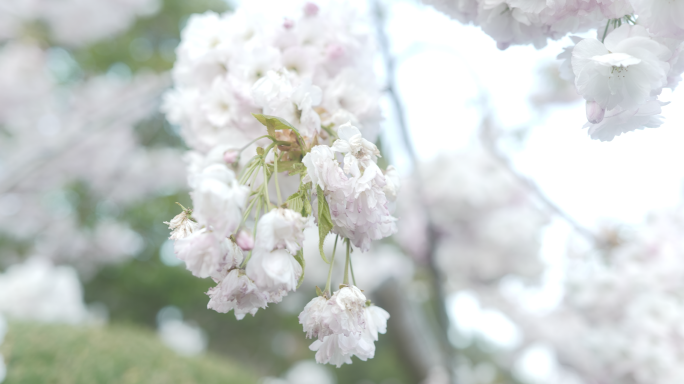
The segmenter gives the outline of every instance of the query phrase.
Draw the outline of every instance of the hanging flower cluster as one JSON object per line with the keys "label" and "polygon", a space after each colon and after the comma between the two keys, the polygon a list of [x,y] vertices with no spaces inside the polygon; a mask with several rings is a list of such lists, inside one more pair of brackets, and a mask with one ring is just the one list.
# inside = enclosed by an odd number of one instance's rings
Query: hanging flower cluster
{"label": "hanging flower cluster", "polygon": [[[302,248],[305,228],[312,226],[312,216],[318,226],[320,255],[330,266],[325,289],[299,315],[307,336],[319,338],[311,347],[319,363],[350,364],[352,354],[363,360],[373,357],[378,333],[384,333],[389,314],[369,301],[355,284],[351,262],[352,250],[368,251],[372,242],[396,233],[396,220],[390,213],[390,202],[395,200],[399,185],[394,167],[382,171],[376,163],[380,153],[374,143],[380,118],[378,105],[379,93],[372,74],[372,41],[362,22],[342,3],[323,10],[308,2],[300,18],[271,23],[246,8],[225,16],[212,13],[190,17],[177,53],[179,58],[173,70],[175,87],[165,97],[164,109],[170,122],[178,124],[191,151],[186,157],[193,205],[168,222],[177,256],[194,276],[212,279],[218,284],[209,290],[208,308],[224,313],[232,310],[238,319],[282,300],[289,292],[296,290],[304,278],[305,260]],[[346,245],[344,283],[334,293],[330,288],[335,250],[328,258],[323,250],[324,239],[331,232]]]}
{"label": "hanging flower cluster", "polygon": [[569,33],[577,33],[597,29],[597,38],[582,38],[572,36],[574,45],[565,49],[558,57],[562,62],[563,77],[574,83],[578,93],[586,100],[587,127],[590,138],[608,142],[620,134],[638,129],[659,127],[663,122],[661,107],[666,104],[657,99],[664,88],[676,89],[684,69],[684,6],[677,1],[661,0],[577,0],[562,1],[514,0],[479,1],[474,0],[423,0],[464,23],[474,23],[496,40],[499,48],[504,49],[513,44],[533,44],[537,49],[545,46],[548,39],[558,39]]}

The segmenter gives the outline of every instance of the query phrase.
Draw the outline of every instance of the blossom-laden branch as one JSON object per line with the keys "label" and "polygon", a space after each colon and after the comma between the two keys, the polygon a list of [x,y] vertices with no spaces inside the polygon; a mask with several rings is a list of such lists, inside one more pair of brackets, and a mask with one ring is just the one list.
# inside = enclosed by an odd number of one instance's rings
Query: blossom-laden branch
{"label": "blossom-laden branch", "polygon": [[[315,219],[319,229],[320,257],[330,265],[324,291],[317,288],[317,295],[304,309],[299,319],[309,338],[318,338],[311,346],[319,363],[350,364],[352,356],[365,360],[374,356],[378,333],[385,333],[389,313],[371,303],[356,285],[351,260],[354,251],[368,252],[372,242],[392,235],[398,229],[389,208],[399,186],[392,174],[377,167],[380,151],[374,144],[379,119],[378,92],[372,83],[372,52],[367,50],[367,36],[348,26],[357,20],[345,4],[323,10],[309,2],[300,18],[279,23],[263,20],[260,12],[244,8],[233,14],[218,15],[211,13],[193,16],[184,31],[175,68],[174,89],[166,95],[164,109],[169,120],[181,125],[183,137],[193,151],[188,154],[192,207],[169,222],[176,255],[196,277],[211,278],[218,284],[209,290],[208,308],[224,313],[233,311],[238,319],[278,302],[302,283],[307,263],[303,251],[304,231]],[[344,284],[334,291],[331,287],[335,250],[329,259],[323,249],[324,240],[331,233],[344,243],[346,256]],[[339,40],[341,30],[349,34]]]}

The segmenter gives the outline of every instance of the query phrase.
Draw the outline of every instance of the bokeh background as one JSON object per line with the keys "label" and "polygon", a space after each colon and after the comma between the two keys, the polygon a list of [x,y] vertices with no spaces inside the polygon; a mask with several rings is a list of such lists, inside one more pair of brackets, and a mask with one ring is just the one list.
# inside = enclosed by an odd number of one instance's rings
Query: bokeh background
{"label": "bokeh background", "polygon": [[[597,275],[597,260],[645,259],[658,244],[666,248],[669,262],[678,267],[681,187],[684,176],[682,143],[683,97],[672,92],[663,127],[624,135],[609,143],[591,141],[583,130],[584,104],[571,85],[560,78],[556,57],[569,40],[550,42],[546,48],[520,47],[499,51],[494,41],[475,26],[465,26],[416,1],[353,1],[378,34],[377,77],[383,93],[383,130],[377,145],[402,175],[402,190],[396,206],[401,231],[354,261],[356,273],[371,298],[391,313],[387,334],[380,337],[375,359],[338,368],[316,365],[297,318],[327,268],[317,255],[316,233],[306,238],[307,278],[303,286],[284,301],[243,320],[205,309],[212,281],[194,278],[175,257],[166,222],[179,212],[176,202],[190,207],[183,154],[187,149],[178,131],[159,111],[162,93],[171,86],[170,74],[182,28],[192,13],[228,12],[241,6],[240,1],[206,0],[4,0],[0,5],[0,304],[3,365],[0,374],[7,383],[199,383],[330,384],[469,383],[594,383],[596,369],[582,356],[583,340],[603,340],[586,330],[603,321],[601,315],[579,322],[577,313],[586,314],[603,305],[595,292],[629,290]],[[259,1],[264,13],[287,14],[302,8],[302,1]],[[618,295],[607,307],[630,300]],[[649,345],[654,355],[670,349]],[[684,310],[675,305],[672,324]]]}

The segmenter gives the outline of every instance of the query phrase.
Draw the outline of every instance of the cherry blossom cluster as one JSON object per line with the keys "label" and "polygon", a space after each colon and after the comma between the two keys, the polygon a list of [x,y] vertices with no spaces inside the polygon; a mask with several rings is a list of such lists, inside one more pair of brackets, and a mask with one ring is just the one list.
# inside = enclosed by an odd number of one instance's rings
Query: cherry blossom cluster
{"label": "cherry blossom cluster", "polygon": [[[183,32],[173,71],[175,89],[166,95],[164,108],[170,122],[180,125],[185,142],[196,152],[221,159],[227,150],[240,148],[262,135],[261,125],[252,117],[253,112],[281,117],[297,128],[308,144],[317,135],[327,136],[325,130],[334,129],[350,121],[361,130],[366,138],[372,141],[376,139],[380,123],[379,91],[372,65],[375,52],[370,30],[351,6],[339,2],[322,9],[312,3],[308,4],[299,18],[270,19],[269,15],[245,5],[234,12],[220,15],[212,12],[191,16]],[[253,156],[256,146],[252,145],[243,154]]]}
{"label": "cherry blossom cluster", "polygon": [[676,1],[662,0],[570,0],[566,1],[514,0],[480,1],[474,0],[424,0],[429,4],[464,23],[473,23],[496,40],[499,48],[504,49],[513,44],[532,44],[537,48],[544,47],[548,39],[558,39],[568,34],[596,30],[596,38],[572,37],[574,45],[567,48],[557,57],[562,60],[563,78],[574,83],[577,91],[586,101],[587,122],[584,126],[592,139],[608,141],[623,133],[640,129],[659,127],[663,122],[661,107],[666,104],[657,99],[664,88],[676,89],[684,69],[683,51],[684,37],[684,7]]}
{"label": "cherry blossom cluster", "polygon": [[[280,301],[302,283],[306,265],[303,250],[304,230],[317,222],[320,254],[329,267],[326,285],[299,316],[307,336],[319,338],[311,347],[319,363],[350,364],[352,354],[363,360],[373,357],[378,333],[384,333],[389,313],[371,304],[356,285],[351,264],[352,251],[368,251],[372,242],[392,235],[398,229],[390,209],[400,186],[393,166],[384,171],[376,165],[380,152],[374,144],[380,118],[378,103],[379,95],[372,68],[373,48],[367,28],[345,3],[331,4],[326,10],[307,2],[299,18],[270,21],[259,12],[245,8],[222,15],[208,13],[191,17],[183,33],[174,70],[174,89],[167,93],[163,108],[170,122],[180,125],[183,137],[192,150],[186,156],[193,208],[182,208],[182,212],[168,223],[176,254],[194,276],[213,279],[217,285],[208,291],[208,308],[224,313],[233,311],[238,320]],[[343,284],[334,292],[330,286],[338,240],[346,249]],[[333,253],[327,255],[322,244],[329,233],[336,235]]]}
{"label": "cherry blossom cluster", "polygon": [[574,379],[567,382],[576,383],[615,383],[619,384],[672,383],[684,379],[684,370],[679,363],[682,357],[681,340],[684,335],[682,324],[684,316],[684,268],[681,262],[684,246],[681,236],[684,226],[684,209],[680,208],[652,213],[646,222],[629,230],[607,231],[603,237],[607,246],[602,250],[588,250],[586,243],[570,242],[568,264],[565,269],[564,294],[562,302],[550,311],[533,313],[519,306],[520,295],[506,299],[492,295],[486,298],[489,304],[505,313],[521,328],[528,344],[542,344],[551,348],[558,363],[551,374]]}
{"label": "cherry blossom cluster", "polygon": [[588,382],[633,383],[665,383],[678,382],[684,379],[684,370],[679,362],[682,357],[681,340],[684,335],[682,325],[684,318],[684,271],[680,258],[684,251],[684,242],[682,238],[684,212],[680,209],[658,212],[651,215],[647,222],[631,231],[631,235],[621,240],[605,257],[603,261],[577,263],[569,273],[564,304],[558,311],[567,319],[572,319],[573,327],[568,327],[571,335],[558,344],[553,344],[561,360],[579,373]]}
{"label": "cherry blossom cluster", "polygon": [[[404,188],[398,207],[403,219],[400,224],[398,240],[407,252],[413,255],[419,261],[423,261],[429,251],[434,252],[437,265],[445,272],[447,288],[451,291],[495,286],[504,276],[513,275],[529,281],[535,281],[545,269],[539,258],[540,238],[541,231],[548,222],[548,214],[539,208],[526,189],[499,163],[481,149],[475,148],[466,151],[444,154],[429,162],[420,165],[415,175]],[[428,239],[428,225],[429,221],[438,235],[437,239]]]}

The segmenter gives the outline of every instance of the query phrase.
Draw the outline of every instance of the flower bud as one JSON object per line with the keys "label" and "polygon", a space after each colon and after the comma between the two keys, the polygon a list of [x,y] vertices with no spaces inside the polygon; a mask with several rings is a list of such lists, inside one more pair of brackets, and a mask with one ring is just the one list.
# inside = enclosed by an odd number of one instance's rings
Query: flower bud
{"label": "flower bud", "polygon": [[315,16],[317,15],[319,11],[319,7],[315,4],[311,2],[309,2],[305,4],[304,8],[304,12],[306,16],[310,17]]}
{"label": "flower bud", "polygon": [[231,164],[235,162],[236,161],[238,156],[238,152],[234,150],[228,150],[224,152],[223,158],[226,163]]}
{"label": "flower bud", "polygon": [[598,124],[603,120],[605,113],[605,109],[600,107],[595,101],[588,101],[586,104],[586,113],[587,119],[590,123],[594,124]]}
{"label": "flower bud", "polygon": [[328,58],[334,60],[339,58],[343,56],[344,54],[344,49],[341,45],[337,44],[330,44],[326,49],[326,51]]}
{"label": "flower bud", "polygon": [[241,230],[237,236],[236,241],[238,246],[244,251],[248,251],[253,249],[254,247],[254,239],[250,233],[244,230]]}

